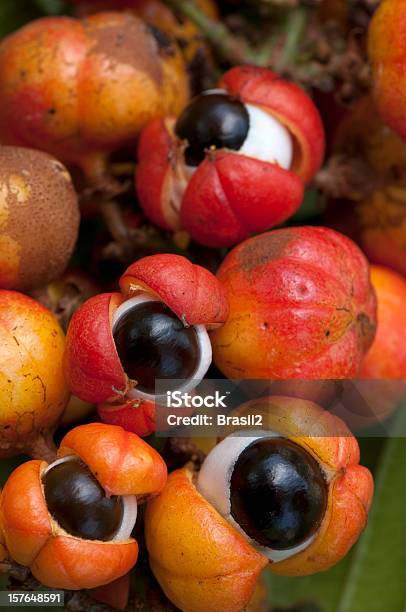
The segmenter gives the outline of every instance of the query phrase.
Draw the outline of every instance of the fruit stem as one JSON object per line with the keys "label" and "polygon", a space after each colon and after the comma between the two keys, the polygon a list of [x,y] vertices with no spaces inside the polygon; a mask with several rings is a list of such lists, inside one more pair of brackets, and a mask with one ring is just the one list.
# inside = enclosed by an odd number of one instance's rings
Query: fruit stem
{"label": "fruit stem", "polygon": [[280,73],[284,71],[290,64],[295,62],[299,47],[303,40],[303,36],[306,28],[308,16],[308,10],[304,7],[298,7],[298,8],[290,12],[286,21],[286,37],[283,49],[276,63],[275,70]]}
{"label": "fruit stem", "polygon": [[129,233],[121,212],[120,205],[114,200],[105,200],[100,202],[100,209],[104,220],[113,239],[119,243],[127,243],[129,240]]}
{"label": "fruit stem", "polygon": [[212,45],[222,59],[228,61],[232,64],[257,63],[256,58],[257,54],[255,50],[249,47],[246,42],[232,34],[225,24],[208,17],[196,4],[193,0],[165,0],[166,4],[192,21],[200,30]]}
{"label": "fruit stem", "polygon": [[57,449],[55,444],[53,440],[53,431],[51,432],[44,432],[40,433],[34,441],[26,447],[26,453],[34,459],[40,459],[50,463],[56,460],[57,456]]}

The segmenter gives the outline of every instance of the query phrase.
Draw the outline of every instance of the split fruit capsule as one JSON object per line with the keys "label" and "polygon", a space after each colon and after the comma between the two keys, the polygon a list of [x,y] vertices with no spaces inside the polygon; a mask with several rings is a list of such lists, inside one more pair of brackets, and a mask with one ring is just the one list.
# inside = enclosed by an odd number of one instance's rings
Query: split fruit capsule
{"label": "split fruit capsule", "polygon": [[223,440],[208,454],[199,473],[186,468],[171,473],[163,492],[148,504],[145,521],[146,539],[152,570],[169,599],[180,609],[192,612],[202,612],[207,610],[236,612],[244,610],[251,598],[261,572],[269,563],[271,571],[283,575],[308,575],[327,569],[344,557],[365,527],[373,493],[373,481],[370,472],[359,464],[360,457],[358,443],[341,420],[309,401],[281,396],[250,401],[238,409],[239,414],[263,414],[264,430],[233,433]]}
{"label": "split fruit capsule", "polygon": [[357,246],[348,238],[332,230],[322,227],[291,227],[272,231],[250,238],[230,251],[221,265],[217,276],[226,290],[230,311],[226,324],[211,334],[214,358],[217,367],[229,378],[266,379],[316,379],[355,378],[359,372],[363,358],[373,341],[376,327],[376,296],[370,281],[368,262]]}
{"label": "split fruit capsule", "polygon": [[74,315],[69,326],[64,360],[66,377],[71,391],[83,400],[99,404],[99,414],[104,421],[122,426],[142,436],[154,432],[155,420],[156,380],[165,380],[169,389],[178,384],[183,392],[190,391],[202,380],[211,363],[212,351],[207,330],[223,324],[228,314],[228,305],[222,285],[210,272],[180,256],[168,254],[146,257],[131,265],[120,279],[121,294],[102,294],[88,300]]}
{"label": "split fruit capsule", "polygon": [[304,186],[314,175],[321,165],[324,152],[324,133],[319,113],[311,100],[303,90],[267,69],[245,66],[232,69],[223,76],[218,89],[206,91],[194,99],[176,119],[169,117],[151,122],[142,132],[139,145],[136,184],[139,200],[147,216],[160,227],[174,230],[182,227],[198,242],[211,247],[230,246],[244,239],[251,233],[263,231],[283,222],[294,213],[302,202]]}
{"label": "split fruit capsule", "polygon": [[165,485],[167,474],[165,463],[156,451],[137,436],[114,426],[95,423],[74,428],[64,437],[59,448],[57,460],[49,464],[36,459],[22,464],[10,475],[1,494],[0,515],[5,544],[11,559],[27,567],[43,585],[53,588],[72,589],[93,588],[110,582],[127,573],[137,561],[138,544],[131,536],[136,520],[138,503],[160,492]]}

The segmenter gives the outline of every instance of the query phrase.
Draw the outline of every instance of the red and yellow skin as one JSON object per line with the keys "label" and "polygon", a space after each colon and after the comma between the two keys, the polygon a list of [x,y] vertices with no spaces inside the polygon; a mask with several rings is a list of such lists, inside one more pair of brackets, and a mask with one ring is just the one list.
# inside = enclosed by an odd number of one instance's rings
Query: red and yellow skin
{"label": "red and yellow skin", "polygon": [[406,278],[386,268],[379,266],[371,266],[371,280],[377,295],[378,313],[377,311],[378,320],[377,331],[375,339],[363,362],[360,374],[362,378],[379,379],[406,379],[406,348],[404,340],[404,332],[406,328],[406,313],[405,309],[406,297]]}
{"label": "red and yellow skin", "polygon": [[[185,175],[184,144],[174,134],[175,118],[169,117],[152,121],[142,132],[139,145],[136,183],[139,200],[147,216],[160,227],[175,230],[181,227],[188,231],[196,241],[211,247],[230,246],[244,239],[251,233],[263,231],[283,222],[295,212],[302,202],[304,186],[309,182],[321,165],[324,153],[324,133],[319,113],[311,100],[302,89],[269,70],[251,66],[240,66],[227,71],[218,86],[244,103],[255,105],[268,112],[288,129],[294,141],[294,156],[291,168],[286,170],[274,163],[263,161],[224,149],[210,151],[190,179]],[[179,194],[174,194],[174,183],[183,185],[185,191],[178,204]]]}
{"label": "red and yellow skin", "polygon": [[[166,486],[160,495],[148,503],[145,521],[145,532],[151,567],[165,593],[177,607],[188,612],[203,612],[209,609],[215,612],[237,612],[246,608],[261,572],[269,563],[268,558],[257,550],[237,529],[224,519],[198,491],[195,485],[196,474],[186,467],[170,474]],[[307,575],[327,569],[342,559],[358,538],[366,523],[373,492],[373,481],[370,472],[359,464],[359,448],[356,440],[341,420],[309,401],[285,397],[271,397],[252,401],[240,407],[239,413],[264,414],[264,428],[278,433],[305,448],[329,473],[327,510],[315,538],[307,548],[286,560],[269,564],[271,570],[278,574],[292,576]]]}
{"label": "red and yellow skin", "polygon": [[70,393],[63,374],[63,357],[65,346],[65,336],[55,316],[48,310],[36,301],[23,294],[14,291],[0,290],[0,402],[1,406],[0,425],[0,457],[4,457],[32,451],[38,438],[44,436],[57,425],[68,402]]}
{"label": "red and yellow skin", "polygon": [[79,166],[92,178],[104,172],[108,154],[117,149],[134,143],[141,128],[153,118],[171,113],[180,113],[188,98],[188,80],[182,57],[176,45],[160,46],[148,27],[137,16],[127,13],[99,13],[82,20],[65,17],[50,17],[34,21],[4,39],[0,46],[0,103],[3,108],[0,125],[0,138],[3,143],[37,148],[52,153],[60,160]]}
{"label": "red and yellow skin", "polygon": [[115,425],[121,426],[127,430],[132,432],[136,432],[139,436],[144,437],[148,436],[155,431],[155,407],[154,402],[126,399],[121,402],[119,401],[113,404],[107,402],[98,405],[98,413],[103,422]]}
{"label": "red and yellow skin", "polygon": [[398,0],[382,0],[369,26],[368,47],[368,53],[372,68],[372,76],[373,92],[376,103],[384,122],[406,140],[406,112],[405,108],[406,88],[406,5]]}
{"label": "red and yellow skin", "polygon": [[234,248],[226,257],[216,275],[226,290],[231,312],[225,325],[211,334],[214,358],[217,367],[229,378],[242,379],[287,379],[291,378],[318,379],[353,378],[358,374],[364,355],[374,339],[376,320],[376,303],[375,294],[370,282],[368,263],[362,253],[350,239],[332,230],[321,227],[296,227],[276,230],[251,238]]}
{"label": "red and yellow skin", "polygon": [[[80,17],[102,11],[119,10],[132,11],[145,21],[157,27],[177,40],[187,64],[193,67],[193,63],[199,60],[199,56],[202,52],[207,54],[208,48],[197,26],[191,21],[174,14],[161,0],[72,0],[77,6],[76,12]],[[211,19],[219,20],[219,12],[214,0],[198,0],[196,4]]]}
{"label": "red and yellow skin", "polygon": [[[123,541],[106,541],[88,540],[73,536],[64,531],[51,516],[46,505],[41,477],[48,464],[39,460],[32,460],[21,465],[10,475],[2,491],[0,502],[0,513],[5,541],[9,554],[16,562],[29,567],[34,576],[44,585],[52,588],[71,589],[93,588],[110,582],[126,574],[136,563],[138,552],[137,542],[133,538]],[[165,463],[157,452],[134,434],[125,431],[121,428],[98,423],[76,427],[64,437],[57,456],[77,455],[85,463],[107,493],[114,495],[135,495],[143,498],[158,494],[165,484],[167,475]]]}
{"label": "red and yellow skin", "polygon": [[129,380],[119,359],[112,333],[112,319],[114,312],[122,302],[143,292],[156,296],[164,303],[181,319],[190,325],[203,325],[211,329],[223,324],[228,316],[228,304],[223,288],[217,279],[206,269],[193,264],[184,257],[169,254],[145,257],[130,266],[120,279],[121,293],[107,293],[98,295],[90,299],[76,311],[69,326],[64,361],[66,379],[71,390],[76,396],[91,403],[100,404],[100,415],[104,421],[120,425],[143,436],[153,433],[155,426],[155,406],[147,400],[135,400],[126,396],[134,386],[134,381]]}

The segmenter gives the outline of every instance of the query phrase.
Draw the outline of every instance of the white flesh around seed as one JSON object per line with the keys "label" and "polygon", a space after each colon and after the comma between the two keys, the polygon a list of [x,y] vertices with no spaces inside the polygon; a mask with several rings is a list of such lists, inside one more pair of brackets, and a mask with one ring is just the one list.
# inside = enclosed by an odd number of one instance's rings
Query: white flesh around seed
{"label": "white flesh around seed", "polygon": [[291,166],[293,157],[293,142],[291,134],[286,127],[269,113],[254,105],[250,104],[244,104],[249,116],[249,132],[243,146],[236,152],[262,161],[278,164],[277,165],[284,169],[289,170]]}
{"label": "white flesh around seed", "polygon": [[[291,168],[294,151],[293,139],[288,129],[270,113],[253,104],[244,104],[249,116],[249,129],[247,137],[242,147],[238,150],[233,152],[267,162],[276,164],[282,168],[288,170]],[[205,91],[202,95],[223,94],[228,95],[228,91],[221,89],[213,89]],[[192,167],[185,164],[190,178],[197,169],[196,167]]]}
{"label": "white flesh around seed", "polygon": [[[138,503],[135,495],[127,495],[121,496],[123,507],[123,512],[121,524],[118,530],[110,541],[124,541],[130,538],[136,522],[138,510]],[[56,460],[47,466],[42,475],[45,476],[49,470],[60,464],[71,461],[80,461],[80,457],[73,455],[67,455]]]}
{"label": "white flesh around seed", "polygon": [[137,499],[135,495],[126,495],[121,497],[123,505],[123,510],[122,521],[120,527],[114,536],[111,541],[124,541],[129,539],[134,528],[136,522],[138,510],[138,506]]}
{"label": "white flesh around seed", "polygon": [[[251,444],[261,438],[278,438],[283,437],[278,432],[261,430],[235,432],[224,439],[209,453],[204,461],[197,478],[196,486],[201,495],[228,521],[260,552],[274,562],[282,561],[293,556],[306,549],[314,540],[318,534],[314,534],[301,544],[288,550],[274,550],[259,544],[247,535],[231,514],[231,502],[230,497],[231,477],[236,463],[241,453]],[[330,475],[325,473],[327,481]]]}
{"label": "white flesh around seed", "polygon": [[[178,390],[184,393],[192,391],[203,379],[212,362],[212,347],[205,325],[195,325],[193,328],[196,334],[198,344],[199,356],[199,362],[197,367],[191,378],[184,383]],[[120,319],[128,312],[142,303],[151,302],[162,302],[159,298],[145,292],[138,295],[123,302],[116,310],[112,319],[112,331],[113,335]],[[136,387],[127,394],[130,399],[143,399],[158,402],[166,402],[166,394],[156,395],[139,391]]]}

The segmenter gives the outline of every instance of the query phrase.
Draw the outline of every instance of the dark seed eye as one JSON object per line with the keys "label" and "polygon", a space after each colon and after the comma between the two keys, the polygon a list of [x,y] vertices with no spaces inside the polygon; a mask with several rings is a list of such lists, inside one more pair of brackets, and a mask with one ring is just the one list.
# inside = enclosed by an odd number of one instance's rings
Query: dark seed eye
{"label": "dark seed eye", "polygon": [[199,360],[199,346],[197,336],[193,327],[186,328],[174,313],[165,305],[159,302],[142,303],[128,311],[119,319],[114,331],[114,339],[121,362],[126,373],[129,378],[138,382],[137,390],[155,394],[155,379],[187,379],[192,377],[197,368]]}
{"label": "dark seed eye", "polygon": [[241,102],[226,94],[214,93],[212,94],[203,94],[195,98],[178,119],[175,130],[178,137],[188,141],[189,145],[185,151],[185,160],[188,166],[198,166],[203,160],[205,156],[205,150],[212,147],[239,150],[246,140],[249,129],[249,115],[247,110]]}
{"label": "dark seed eye", "polygon": [[230,496],[232,516],[245,532],[250,537],[261,545],[277,550],[285,550],[300,545],[315,533],[320,525],[326,510],[327,502],[327,486],[319,464],[309,453],[291,441],[281,438],[262,438],[249,445],[240,455],[235,465],[231,478]]}
{"label": "dark seed eye", "polygon": [[116,496],[106,497],[104,490],[86,466],[79,461],[73,460],[58,464],[48,470],[43,479],[45,497],[49,511],[58,524],[67,532],[74,536],[86,539],[107,541],[112,539],[120,527],[123,514],[123,506],[122,499]]}

